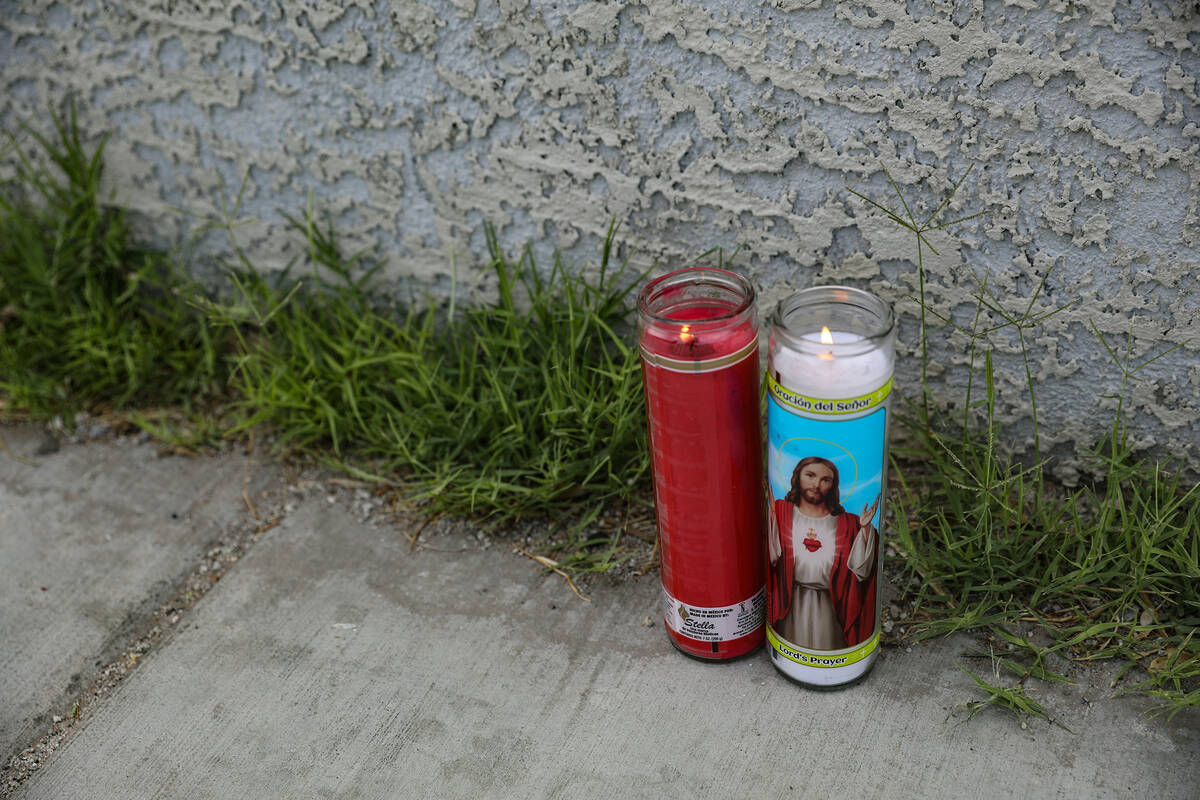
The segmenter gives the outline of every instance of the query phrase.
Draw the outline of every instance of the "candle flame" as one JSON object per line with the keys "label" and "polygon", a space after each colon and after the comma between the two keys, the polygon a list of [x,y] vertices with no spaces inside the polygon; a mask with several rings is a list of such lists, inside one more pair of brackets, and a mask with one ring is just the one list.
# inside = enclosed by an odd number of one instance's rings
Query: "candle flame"
{"label": "candle flame", "polygon": [[690,329],[690,325],[683,325],[681,329],[680,336],[681,341],[685,343],[691,343],[695,338],[694,334],[689,333]]}
{"label": "candle flame", "polygon": [[[822,344],[827,344],[832,345],[834,342],[831,332],[827,326],[823,326],[820,336],[820,340]],[[822,360],[833,360],[834,356],[830,353],[826,352],[827,353],[820,353],[818,357]]]}

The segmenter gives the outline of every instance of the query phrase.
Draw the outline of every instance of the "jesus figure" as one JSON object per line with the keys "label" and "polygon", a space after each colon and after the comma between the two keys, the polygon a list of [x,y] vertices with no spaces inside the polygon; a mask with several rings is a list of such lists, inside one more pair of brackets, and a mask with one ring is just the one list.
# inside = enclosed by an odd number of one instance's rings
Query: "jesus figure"
{"label": "jesus figure", "polygon": [[789,494],[773,503],[769,532],[768,622],[779,635],[796,645],[815,650],[837,650],[855,646],[870,637],[875,629],[876,598],[874,572],[876,567],[877,535],[872,523],[881,495],[858,516],[845,511],[839,501],[839,476],[835,464],[821,457],[802,458],[793,471]]}

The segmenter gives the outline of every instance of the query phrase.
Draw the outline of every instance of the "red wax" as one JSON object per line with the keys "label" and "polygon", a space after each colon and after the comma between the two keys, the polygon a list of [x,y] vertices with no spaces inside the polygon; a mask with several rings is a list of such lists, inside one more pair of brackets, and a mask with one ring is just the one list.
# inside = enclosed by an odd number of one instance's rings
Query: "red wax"
{"label": "red wax", "polygon": [[[753,619],[752,603],[764,589],[762,459],[757,332],[752,309],[738,317],[736,307],[713,300],[662,311],[657,322],[644,323],[640,334],[661,554],[661,577],[667,598],[667,634],[678,648],[696,657],[719,660],[746,654],[764,643],[764,625],[743,622],[732,639],[727,616],[722,641],[689,637],[671,625],[675,606],[730,609],[743,620]],[[715,613],[693,610],[693,616]]]}

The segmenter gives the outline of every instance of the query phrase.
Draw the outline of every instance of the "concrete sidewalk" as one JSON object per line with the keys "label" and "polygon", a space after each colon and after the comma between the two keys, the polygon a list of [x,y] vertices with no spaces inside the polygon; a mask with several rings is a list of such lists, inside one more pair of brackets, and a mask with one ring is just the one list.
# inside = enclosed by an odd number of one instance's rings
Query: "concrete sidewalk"
{"label": "concrete sidewalk", "polygon": [[[986,710],[966,724],[944,721],[955,705],[979,696],[954,661],[974,645],[964,637],[885,653],[873,674],[861,685],[839,692],[809,692],[780,679],[762,652],[738,663],[708,666],[682,657],[669,646],[658,618],[657,577],[590,587],[591,603],[582,603],[557,575],[541,575],[530,561],[501,547],[480,551],[473,531],[460,526],[431,527],[414,553],[396,526],[370,523],[324,494],[300,500],[234,567],[14,795],[19,798],[544,797],[916,797],[1196,798],[1200,771],[1200,714],[1182,713],[1171,723],[1145,717],[1146,698],[1110,698],[1110,672],[1075,670],[1078,685],[1045,687],[1037,696],[1075,732]],[[148,463],[145,445],[100,443],[70,448],[41,460],[39,481],[78,488],[79,495],[56,495],[57,511],[24,504],[19,519],[66,554],[74,549],[71,511],[103,473],[144,472],[144,485],[179,499],[210,497],[228,466],[220,460],[189,461],[179,479],[160,460]],[[30,720],[58,712],[46,704],[70,689],[59,672],[44,669],[4,688],[0,724],[24,735]],[[0,517],[0,556],[6,558],[2,631],[40,597],[27,549],[4,544],[18,537],[12,513]],[[108,531],[150,543],[161,522],[115,500],[86,518],[97,547]],[[74,633],[90,599],[38,610],[65,650],[93,657],[98,641]],[[5,667],[41,658],[41,637],[20,635],[5,647]],[[4,466],[0,508],[14,508],[28,494]],[[131,569],[130,586],[152,588],[117,537],[110,556]],[[74,559],[62,581],[91,583],[87,559]],[[191,544],[172,542],[147,547],[188,556]],[[120,497],[137,497],[137,480],[124,485]],[[195,478],[196,468],[217,483]]]}
{"label": "concrete sidewalk", "polygon": [[[210,459],[158,458],[156,447],[127,437],[93,445],[65,445],[51,454],[38,451],[58,446],[55,440],[31,428],[0,428],[10,455],[0,454],[0,687],[0,759],[24,748],[79,691],[98,667],[118,653],[131,633],[167,597],[217,537],[246,514],[242,497],[245,457],[224,456]],[[246,490],[255,493],[277,470],[255,469]]]}

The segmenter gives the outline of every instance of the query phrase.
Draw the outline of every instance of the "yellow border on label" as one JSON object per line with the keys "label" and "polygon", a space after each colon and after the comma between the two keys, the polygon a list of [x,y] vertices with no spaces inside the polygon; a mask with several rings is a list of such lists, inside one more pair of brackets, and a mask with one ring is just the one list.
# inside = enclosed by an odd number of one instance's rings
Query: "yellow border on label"
{"label": "yellow border on label", "polygon": [[882,406],[890,394],[893,386],[893,378],[889,377],[888,381],[874,392],[856,397],[831,399],[806,396],[783,387],[772,374],[767,374],[770,394],[782,405],[789,410],[805,414],[827,416],[838,416],[862,413]]}
{"label": "yellow border on label", "polygon": [[849,652],[835,655],[819,654],[815,651],[808,651],[791,645],[778,637],[769,624],[766,628],[766,634],[772,649],[795,663],[805,666],[823,668],[833,668],[851,665],[863,660],[877,648],[880,638],[879,628],[863,645]]}

